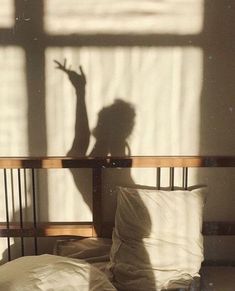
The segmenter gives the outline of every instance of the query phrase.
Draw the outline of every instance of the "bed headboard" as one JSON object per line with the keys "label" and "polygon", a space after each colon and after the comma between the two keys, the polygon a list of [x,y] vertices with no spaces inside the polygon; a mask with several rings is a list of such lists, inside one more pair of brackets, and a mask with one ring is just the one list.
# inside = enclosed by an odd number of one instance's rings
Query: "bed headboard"
{"label": "bed headboard", "polygon": [[[112,226],[105,223],[102,217],[102,171],[106,168],[152,168],[156,169],[156,187],[160,189],[161,173],[162,168],[169,168],[169,187],[174,190],[174,176],[175,168],[180,168],[182,172],[182,187],[187,190],[188,184],[188,173],[191,168],[199,168],[204,167],[208,168],[227,167],[235,167],[235,156],[216,156],[212,157],[188,156],[167,156],[163,157],[157,156],[135,156],[133,157],[116,157],[94,158],[89,157],[83,158],[56,157],[34,158],[0,158],[0,167],[3,179],[2,184],[3,201],[1,202],[5,209],[5,221],[0,222],[0,237],[7,239],[7,248],[8,260],[11,260],[11,253],[10,238],[19,238],[21,242],[21,255],[24,255],[24,238],[31,237],[34,241],[34,253],[38,254],[38,241],[39,237],[51,237],[74,236],[82,237],[103,236],[110,236]],[[60,169],[63,168],[87,168],[92,169],[93,215],[93,222],[63,222],[59,223],[47,222],[38,222],[37,206],[37,198],[40,194],[37,187],[36,176],[35,174],[38,169]],[[224,222],[214,221],[212,222],[204,222],[203,231],[203,235],[235,235],[235,222]],[[25,223],[23,215],[22,197],[28,177],[25,170],[30,171],[31,184],[32,218],[32,223]],[[17,178],[18,187],[19,215],[19,222],[11,222],[9,207],[9,200],[15,193],[9,185],[12,181],[12,175],[13,171]]]}

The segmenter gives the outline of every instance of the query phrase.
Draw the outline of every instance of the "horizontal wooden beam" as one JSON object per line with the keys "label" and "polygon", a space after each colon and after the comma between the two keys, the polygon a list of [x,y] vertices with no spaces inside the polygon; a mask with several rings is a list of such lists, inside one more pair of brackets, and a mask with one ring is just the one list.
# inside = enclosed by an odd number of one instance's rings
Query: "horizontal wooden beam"
{"label": "horizontal wooden beam", "polygon": [[235,235],[235,222],[233,221],[229,222],[225,221],[221,222],[215,222],[209,221],[203,223],[203,234],[206,235],[210,236],[211,235],[221,235],[225,236],[230,235]]}
{"label": "horizontal wooden beam", "polygon": [[[7,224],[2,222],[0,225],[0,237],[47,237],[58,236],[56,237],[65,236],[95,237],[96,233],[92,222],[90,223],[78,223],[66,222],[55,223],[51,222],[38,224],[35,228],[32,223],[25,223],[22,229],[19,223],[10,222],[9,227],[7,227]],[[210,235],[227,236],[235,235],[235,222],[211,222],[203,222],[203,235],[210,236]],[[102,237],[111,237],[113,227],[114,227],[113,223],[107,222],[102,223]]]}
{"label": "horizontal wooden beam", "polygon": [[235,261],[232,257],[231,260],[222,260],[218,259],[214,260],[206,260],[202,263],[202,267],[229,267],[227,266],[231,267],[235,267]]}
{"label": "horizontal wooden beam", "polygon": [[[204,221],[203,224],[202,232],[204,236],[230,236],[234,235],[235,237],[235,222],[233,221],[226,221],[220,222],[222,221]],[[103,225],[102,232],[102,236],[105,237],[111,237],[113,227],[114,227],[112,223],[106,222],[104,222]]]}
{"label": "horizontal wooden beam", "polygon": [[203,46],[203,41],[207,41],[200,34],[192,35],[163,34],[145,34],[147,33],[141,34],[128,33],[109,34],[105,33],[105,34],[98,33],[92,34],[87,34],[87,35],[80,33],[76,34],[61,34],[45,35],[43,40],[46,45],[51,47],[74,46],[78,47],[81,46],[112,47],[117,46],[129,47],[136,46],[162,46],[199,46]]}
{"label": "horizontal wooden beam", "polygon": [[134,156],[130,157],[29,157],[4,157],[0,158],[0,169],[27,168],[39,168],[43,169],[64,168],[95,168],[99,167],[106,168],[144,168],[167,167],[235,167],[235,156]]}
{"label": "horizontal wooden beam", "polygon": [[53,237],[70,236],[87,237],[91,237],[95,236],[93,225],[92,223],[45,223],[39,224],[35,228],[32,223],[27,223],[21,228],[19,223],[10,223],[9,227],[6,227],[6,223],[0,223],[0,237]]}

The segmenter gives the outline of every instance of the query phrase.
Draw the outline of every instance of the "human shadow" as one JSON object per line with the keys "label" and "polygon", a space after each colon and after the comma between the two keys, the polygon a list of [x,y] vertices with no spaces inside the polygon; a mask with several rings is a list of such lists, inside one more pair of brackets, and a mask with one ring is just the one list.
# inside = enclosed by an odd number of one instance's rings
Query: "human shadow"
{"label": "human shadow", "polygon": [[[70,70],[66,66],[66,60],[63,65],[57,61],[55,61],[59,69],[66,73],[75,90],[77,99],[76,111],[75,136],[70,150],[68,151],[67,156],[74,157],[82,157],[86,156],[93,157],[99,157],[114,156],[119,157],[132,155],[127,139],[131,134],[134,127],[135,117],[135,110],[132,104],[117,98],[112,105],[102,108],[98,114],[98,119],[97,124],[93,130],[90,131],[85,97],[86,85],[86,78],[81,66],[80,69],[80,73]],[[104,198],[104,204],[108,204],[107,210],[109,213],[107,217],[110,215],[114,216],[115,210],[112,206],[115,206],[115,196],[114,192],[115,185],[134,185],[134,182],[131,176],[130,169],[113,169],[105,171],[103,179],[103,190],[104,192],[108,191],[107,195],[102,195],[109,200],[106,202]],[[89,193],[90,177],[89,170],[81,169],[70,169],[77,188],[80,192],[85,202],[92,211],[92,200],[91,193]],[[89,153],[88,151],[91,135],[95,137],[95,144]]]}
{"label": "human shadow", "polygon": [[[106,107],[102,108],[98,114],[98,119],[97,124],[93,130],[90,130],[85,98],[86,86],[86,78],[81,65],[79,68],[80,72],[78,73],[66,67],[66,59],[63,64],[55,60],[58,69],[66,73],[75,90],[77,99],[76,111],[75,134],[72,146],[67,155],[71,157],[82,157],[87,156],[92,157],[96,157],[117,156],[115,157],[131,156],[131,150],[127,140],[133,131],[136,116],[134,106],[130,103],[117,98],[112,104]],[[103,217],[104,221],[109,221],[114,222],[115,213],[117,202],[117,186],[129,186],[134,187],[135,183],[131,175],[131,168],[124,169],[109,169],[103,171],[102,182]],[[74,181],[84,200],[92,212],[92,197],[89,188],[91,177],[88,170],[80,169],[71,169]],[[144,218],[143,222],[145,230],[137,240],[141,242],[144,237],[151,231],[151,221],[147,209],[144,204],[138,203],[141,209],[142,217]],[[143,243],[139,243],[138,252],[139,256],[145,265],[151,266],[150,259]],[[155,280],[154,275],[150,268],[147,280],[152,288],[147,290],[156,290],[155,285]],[[88,151],[91,135],[95,136],[95,144],[89,153]],[[140,231],[138,235],[140,236]]]}

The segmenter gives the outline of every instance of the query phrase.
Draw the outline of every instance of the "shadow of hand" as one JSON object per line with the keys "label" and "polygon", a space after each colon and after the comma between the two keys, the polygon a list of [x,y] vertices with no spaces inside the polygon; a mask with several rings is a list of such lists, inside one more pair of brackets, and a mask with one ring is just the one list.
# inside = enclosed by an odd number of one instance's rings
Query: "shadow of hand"
{"label": "shadow of hand", "polygon": [[86,83],[86,79],[85,75],[81,66],[79,66],[80,74],[75,71],[71,70],[71,65],[68,69],[66,66],[66,58],[64,61],[64,64],[61,64],[59,61],[55,60],[54,61],[57,65],[57,69],[58,69],[64,72],[68,75],[69,79],[76,90],[84,90],[85,88]]}

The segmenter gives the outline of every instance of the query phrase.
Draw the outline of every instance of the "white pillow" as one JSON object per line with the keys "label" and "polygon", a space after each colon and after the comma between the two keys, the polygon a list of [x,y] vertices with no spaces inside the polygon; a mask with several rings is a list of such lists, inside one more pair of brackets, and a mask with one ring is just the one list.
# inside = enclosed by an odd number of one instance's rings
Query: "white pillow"
{"label": "white pillow", "polygon": [[0,291],[31,291],[35,290],[46,291],[89,291],[87,290],[98,291],[102,290],[107,291],[111,291],[116,290],[108,280],[104,274],[94,267],[87,263],[81,260],[49,255],[43,255],[39,256],[28,256],[17,259],[6,264],[0,267]]}
{"label": "white pillow", "polygon": [[189,285],[193,277],[199,276],[198,274],[203,258],[203,238],[201,233],[202,225],[202,213],[204,202],[204,195],[200,189],[190,191],[182,190],[170,191],[124,188],[119,187],[117,209],[115,219],[115,227],[113,233],[113,243],[110,256],[111,261],[109,268],[113,276],[113,283],[118,289],[125,290],[159,290],[163,288],[176,288],[180,286],[185,287]]}

